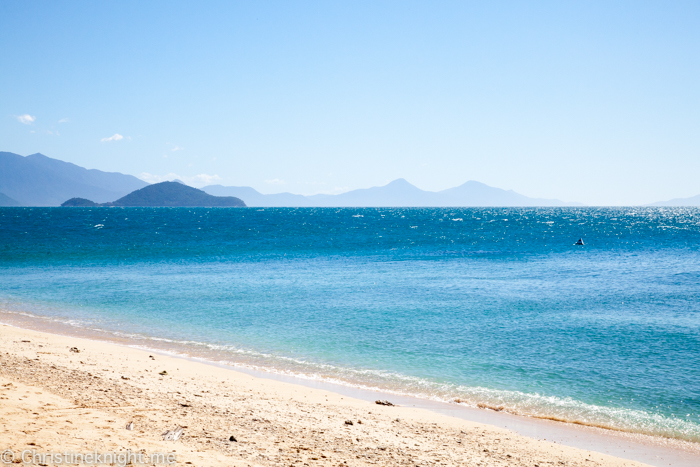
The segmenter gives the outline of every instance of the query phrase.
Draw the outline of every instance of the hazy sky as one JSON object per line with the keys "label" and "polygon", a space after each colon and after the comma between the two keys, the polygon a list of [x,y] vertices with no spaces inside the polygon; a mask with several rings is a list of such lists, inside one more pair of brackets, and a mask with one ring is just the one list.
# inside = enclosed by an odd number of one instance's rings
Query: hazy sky
{"label": "hazy sky", "polygon": [[700,194],[700,1],[467,2],[403,1],[110,2],[46,1],[0,2],[0,149],[25,155],[37,152],[86,167],[132,174],[155,181],[174,173],[196,187],[211,183],[252,186],[265,193],[285,191],[304,194],[335,192],[384,184],[401,176],[424,190],[442,190],[472,179],[532,196],[603,205],[637,204]]}

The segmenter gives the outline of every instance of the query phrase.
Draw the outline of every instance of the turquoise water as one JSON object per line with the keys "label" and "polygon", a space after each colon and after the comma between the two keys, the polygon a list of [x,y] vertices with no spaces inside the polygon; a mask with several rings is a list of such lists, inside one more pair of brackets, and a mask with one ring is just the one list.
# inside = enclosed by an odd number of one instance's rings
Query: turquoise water
{"label": "turquoise water", "polygon": [[[470,405],[482,404],[520,414],[552,418],[700,442],[700,209],[666,208],[316,209],[0,208],[0,308],[87,329],[97,329],[136,343],[248,367]],[[586,246],[572,245],[581,236]]]}

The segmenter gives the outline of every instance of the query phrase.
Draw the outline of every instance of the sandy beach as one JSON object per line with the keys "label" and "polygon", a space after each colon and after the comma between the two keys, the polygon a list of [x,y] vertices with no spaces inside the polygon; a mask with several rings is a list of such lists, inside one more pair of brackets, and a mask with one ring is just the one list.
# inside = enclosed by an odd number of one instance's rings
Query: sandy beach
{"label": "sandy beach", "polygon": [[[262,378],[208,364],[99,341],[50,334],[1,325],[0,407],[2,450],[11,449],[19,464],[21,452],[40,454],[55,452],[91,453],[126,452],[171,454],[179,465],[310,465],[346,466],[359,465],[582,466],[640,466],[646,464],[521,436],[508,430],[410,407],[384,406],[319,389]],[[164,440],[166,431],[177,433],[182,428],[178,440]],[[44,458],[44,465],[53,465]]]}

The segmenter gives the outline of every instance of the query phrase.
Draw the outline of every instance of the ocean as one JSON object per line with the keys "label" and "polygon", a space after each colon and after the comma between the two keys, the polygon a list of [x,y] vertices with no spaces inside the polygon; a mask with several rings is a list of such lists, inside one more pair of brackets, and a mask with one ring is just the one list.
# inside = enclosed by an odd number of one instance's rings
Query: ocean
{"label": "ocean", "polygon": [[700,208],[0,208],[0,321],[11,323],[26,320],[142,347],[157,349],[252,369],[531,416],[700,442]]}

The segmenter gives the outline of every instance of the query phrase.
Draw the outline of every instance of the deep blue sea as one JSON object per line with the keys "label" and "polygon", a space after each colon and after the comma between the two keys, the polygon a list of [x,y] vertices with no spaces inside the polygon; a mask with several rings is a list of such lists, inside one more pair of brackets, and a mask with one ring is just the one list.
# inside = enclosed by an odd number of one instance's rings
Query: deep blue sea
{"label": "deep blue sea", "polygon": [[[700,442],[700,208],[468,208],[364,209],[300,208],[0,208],[0,306],[5,320],[20,315],[91,331],[134,343],[247,367],[438,400],[500,408],[513,413],[551,418]],[[586,245],[573,245],[581,237]]]}

